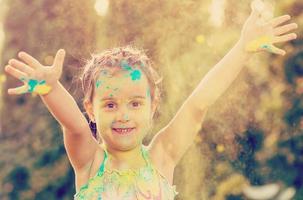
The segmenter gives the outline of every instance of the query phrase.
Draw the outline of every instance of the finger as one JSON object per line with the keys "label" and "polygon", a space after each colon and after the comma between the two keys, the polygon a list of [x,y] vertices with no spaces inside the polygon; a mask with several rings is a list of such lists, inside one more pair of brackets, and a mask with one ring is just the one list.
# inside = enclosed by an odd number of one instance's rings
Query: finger
{"label": "finger", "polygon": [[255,20],[259,18],[260,13],[256,10],[252,10],[250,15],[249,18],[253,20]]}
{"label": "finger", "polygon": [[257,19],[258,18],[260,14],[262,9],[263,9],[263,3],[261,1],[255,0],[256,1],[252,1],[251,6],[251,13],[249,18],[253,19]]}
{"label": "finger", "polygon": [[263,45],[261,48],[267,51],[272,53],[281,55],[285,55],[286,53],[285,51],[281,49],[276,47],[277,46],[271,45]]}
{"label": "finger", "polygon": [[34,70],[30,67],[24,63],[15,59],[12,59],[8,61],[9,65],[25,73],[29,76],[34,73]]}
{"label": "finger", "polygon": [[20,71],[9,65],[8,64],[5,68],[5,71],[12,76],[22,81],[26,81],[28,78],[27,79],[28,75],[25,73]]}
{"label": "finger", "polygon": [[298,28],[298,25],[296,23],[292,23],[290,24],[289,24],[275,28],[274,31],[274,35],[278,36],[288,32],[290,31]]}
{"label": "finger", "polygon": [[34,57],[33,57],[25,52],[19,52],[18,55],[19,58],[21,59],[30,66],[35,69],[42,66],[41,65]]}
{"label": "finger", "polygon": [[298,36],[294,33],[291,33],[286,35],[280,36],[278,36],[273,39],[273,43],[278,43],[285,42],[296,39],[297,37]]}
{"label": "finger", "polygon": [[63,49],[59,49],[61,50],[58,50],[55,57],[53,66],[54,66],[57,71],[60,71],[62,68],[64,60],[65,55],[65,51]]}
{"label": "finger", "polygon": [[26,84],[19,87],[13,88],[8,89],[8,94],[12,95],[23,94],[28,92],[28,87]]}
{"label": "finger", "polygon": [[271,20],[270,20],[268,25],[273,26],[271,27],[275,27],[291,19],[290,15],[282,15],[284,16],[277,17]]}

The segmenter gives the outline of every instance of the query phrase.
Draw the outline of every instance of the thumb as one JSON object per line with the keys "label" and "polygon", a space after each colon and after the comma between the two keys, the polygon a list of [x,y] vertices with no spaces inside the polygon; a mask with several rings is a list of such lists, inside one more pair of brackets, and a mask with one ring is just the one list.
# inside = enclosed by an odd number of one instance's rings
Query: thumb
{"label": "thumb", "polygon": [[263,1],[261,0],[253,0],[251,3],[251,9],[252,9],[250,17],[251,18],[255,19],[258,18],[258,17],[262,12],[264,8],[264,6],[265,6]]}
{"label": "thumb", "polygon": [[59,49],[56,54],[53,65],[54,66],[56,70],[61,70],[62,68],[65,56],[65,50],[63,49]]}

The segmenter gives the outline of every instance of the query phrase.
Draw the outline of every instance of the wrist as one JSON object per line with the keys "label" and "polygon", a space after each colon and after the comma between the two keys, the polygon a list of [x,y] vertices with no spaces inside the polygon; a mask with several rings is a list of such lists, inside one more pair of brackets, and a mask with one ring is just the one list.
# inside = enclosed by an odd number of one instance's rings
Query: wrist
{"label": "wrist", "polygon": [[245,42],[241,37],[237,42],[235,46],[236,46],[237,49],[239,49],[239,54],[245,58],[245,59],[249,59],[253,54],[253,52],[250,52],[246,50],[246,44]]}

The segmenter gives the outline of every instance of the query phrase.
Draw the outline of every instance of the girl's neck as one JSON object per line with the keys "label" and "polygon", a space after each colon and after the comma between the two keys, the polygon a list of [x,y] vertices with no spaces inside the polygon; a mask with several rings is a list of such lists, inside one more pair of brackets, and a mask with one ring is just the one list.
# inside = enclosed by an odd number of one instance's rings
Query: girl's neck
{"label": "girl's neck", "polygon": [[109,168],[118,169],[116,170],[136,169],[140,168],[141,167],[146,165],[145,161],[142,155],[141,149],[141,145],[139,145],[132,149],[127,151],[123,151],[111,148],[105,145],[104,147],[108,153],[108,164]]}

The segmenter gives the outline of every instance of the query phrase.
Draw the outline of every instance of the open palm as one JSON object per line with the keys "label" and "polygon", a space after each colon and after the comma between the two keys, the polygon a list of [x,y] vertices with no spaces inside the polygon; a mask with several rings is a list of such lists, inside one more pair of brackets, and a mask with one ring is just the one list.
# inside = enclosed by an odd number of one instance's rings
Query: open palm
{"label": "open palm", "polygon": [[49,93],[51,89],[56,83],[59,79],[62,73],[62,69],[65,55],[65,50],[61,49],[57,51],[53,64],[50,66],[44,66],[32,56],[24,52],[19,52],[18,56],[22,61],[15,59],[10,59],[7,66],[5,67],[5,71],[12,76],[18,79],[24,83],[22,86],[8,89],[8,94],[14,95],[18,94],[31,93],[37,93],[43,95]]}
{"label": "open palm", "polygon": [[263,3],[259,0],[253,1],[251,6],[252,10],[251,14],[244,24],[241,34],[241,39],[245,45],[245,49],[250,52],[266,51],[277,54],[284,55],[286,52],[282,49],[278,48],[273,44],[278,43],[286,42],[291,40],[296,39],[297,35],[294,33],[287,33],[297,28],[299,26],[295,23],[283,24],[292,18],[288,15],[281,16],[265,21],[262,18],[262,13],[267,11],[265,7],[263,10],[256,8],[256,3]]}

